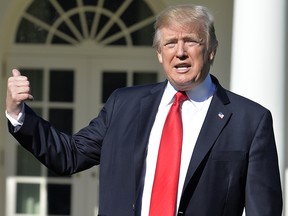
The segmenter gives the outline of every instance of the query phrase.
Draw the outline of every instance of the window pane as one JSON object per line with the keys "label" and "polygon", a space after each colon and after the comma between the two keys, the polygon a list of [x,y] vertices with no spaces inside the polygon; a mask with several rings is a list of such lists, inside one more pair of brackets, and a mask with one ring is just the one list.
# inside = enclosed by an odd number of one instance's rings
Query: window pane
{"label": "window pane", "polygon": [[[121,16],[121,18],[125,23],[129,27],[148,18],[155,15],[153,13],[148,6],[145,1],[137,0],[139,1],[132,1],[129,5],[127,9],[125,11]],[[153,25],[151,22],[151,27],[153,30]]]}
{"label": "window pane", "polygon": [[59,130],[66,133],[70,134],[72,133],[73,119],[73,110],[71,109],[49,109],[49,120],[52,125]]}
{"label": "window pane", "polygon": [[139,85],[152,83],[156,83],[157,81],[157,72],[137,72],[133,73],[133,85]]}
{"label": "window pane", "polygon": [[70,1],[64,0],[58,0],[57,2],[60,4],[64,11],[68,11],[72,9],[77,7],[77,3],[76,0],[68,0]]}
{"label": "window pane", "polygon": [[123,71],[124,72],[111,72],[105,71],[107,72],[103,72],[102,77],[102,103],[105,103],[112,92],[118,88],[124,87],[127,86],[127,73]]}
{"label": "window pane", "polygon": [[115,89],[127,86],[127,76],[126,72],[111,72],[105,71],[107,72],[103,72],[102,77],[102,83],[103,87],[102,88],[102,103],[105,103],[110,95]]}
{"label": "window pane", "polygon": [[48,33],[47,30],[46,30],[39,26],[23,18],[20,23],[19,26],[16,37],[16,42],[19,43],[45,43],[46,38]]}
{"label": "window pane", "polygon": [[[97,30],[97,34],[98,33],[100,32],[103,27],[104,29],[104,26],[108,23],[109,19],[107,16],[101,14],[100,17],[98,25],[99,26]],[[107,0],[106,2],[108,2]]]}
{"label": "window pane", "polygon": [[53,25],[54,22],[58,19],[60,15],[59,14],[52,5],[49,1],[45,1],[41,0],[42,1],[36,0],[38,1],[33,1],[30,6],[27,10],[27,13],[32,15],[32,16],[36,17],[42,21],[48,24]]}
{"label": "window pane", "polygon": [[30,184],[18,183],[17,186],[17,196],[16,212],[19,213],[24,213],[35,214],[39,213],[40,189],[40,188],[39,184]]}
{"label": "window pane", "polygon": [[153,40],[152,40],[154,32],[153,34],[154,29],[150,27],[152,26],[147,26],[145,27],[144,27],[135,32],[132,33],[133,45],[138,46],[152,46]]}
{"label": "window pane", "polygon": [[70,215],[71,205],[71,185],[70,185],[49,184],[48,184],[47,188],[48,192],[48,214],[51,215]]}
{"label": "window pane", "polygon": [[[60,26],[59,24],[59,30],[65,33],[71,37],[75,39],[77,39],[74,35],[70,28],[69,27],[66,23],[67,22],[62,22]],[[56,37],[58,36],[53,36]]]}
{"label": "window pane", "polygon": [[41,166],[39,162],[39,161],[32,156],[31,153],[30,153],[21,146],[19,144],[17,147],[17,168],[16,175],[21,176],[40,176],[41,174]]}
{"label": "window pane", "polygon": [[83,0],[83,4],[88,6],[89,5],[94,6],[92,5],[97,5],[98,0]]}
{"label": "window pane", "polygon": [[37,115],[42,116],[43,116],[42,108],[34,108],[33,106],[33,110]]}
{"label": "window pane", "polygon": [[121,1],[122,0],[118,1],[120,0],[116,1],[104,1],[103,4],[104,2],[103,8],[104,8],[114,13],[115,12],[118,10],[123,2],[123,0]]}
{"label": "window pane", "polygon": [[74,72],[70,70],[65,70],[67,71],[61,70],[51,70],[50,73],[50,91],[49,98],[51,102],[73,102],[74,100]]}
{"label": "window pane", "polygon": [[55,35],[54,35],[52,39],[52,44],[57,44],[66,45],[70,45],[70,42],[67,41]]}
{"label": "window pane", "polygon": [[[118,25],[114,24],[109,30],[106,34],[103,39],[109,38],[109,37],[114,35],[121,31],[120,27]],[[112,42],[110,45],[126,45],[126,41],[124,37],[121,38],[117,40]]]}
{"label": "window pane", "polygon": [[87,26],[90,33],[93,25],[93,21],[96,14],[97,13],[91,12],[86,12],[85,15],[85,17],[87,21]]}
{"label": "window pane", "polygon": [[31,91],[32,96],[33,94],[34,100],[35,101],[42,101],[43,99],[43,69],[29,69],[24,68],[20,69],[21,74],[28,77],[30,83]]}
{"label": "window pane", "polygon": [[80,15],[78,14],[76,14],[72,16],[71,15],[70,19],[73,23],[77,29],[81,34],[82,36],[83,34],[81,26]]}
{"label": "window pane", "polygon": [[[125,24],[129,27],[138,23],[148,18],[154,17],[153,13],[148,6],[144,1],[132,1],[131,3],[125,12],[121,15],[121,19],[125,22]],[[151,20],[151,23],[144,26],[136,31],[131,33],[132,38],[133,42],[133,45],[140,46],[151,46],[152,44],[153,33],[154,33],[153,23]]]}

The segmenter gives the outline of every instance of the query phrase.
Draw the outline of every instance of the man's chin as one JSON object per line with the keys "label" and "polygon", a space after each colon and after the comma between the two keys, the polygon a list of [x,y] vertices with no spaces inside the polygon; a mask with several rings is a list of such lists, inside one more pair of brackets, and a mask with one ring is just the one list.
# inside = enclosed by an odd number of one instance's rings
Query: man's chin
{"label": "man's chin", "polygon": [[181,91],[187,91],[191,90],[196,87],[199,83],[198,83],[191,81],[189,82],[170,82],[174,87],[176,90]]}

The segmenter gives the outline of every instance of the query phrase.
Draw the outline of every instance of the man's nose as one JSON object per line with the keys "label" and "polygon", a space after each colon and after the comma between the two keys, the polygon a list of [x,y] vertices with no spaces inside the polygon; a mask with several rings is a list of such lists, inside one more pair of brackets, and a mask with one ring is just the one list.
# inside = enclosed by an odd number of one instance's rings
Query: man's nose
{"label": "man's nose", "polygon": [[176,55],[178,58],[182,58],[187,55],[187,51],[185,45],[186,44],[182,41],[179,41],[177,45]]}

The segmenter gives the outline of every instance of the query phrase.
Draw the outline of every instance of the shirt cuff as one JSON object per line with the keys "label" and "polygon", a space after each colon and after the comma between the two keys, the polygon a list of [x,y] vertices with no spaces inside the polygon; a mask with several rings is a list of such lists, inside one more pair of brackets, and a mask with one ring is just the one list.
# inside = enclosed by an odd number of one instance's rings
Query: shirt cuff
{"label": "shirt cuff", "polygon": [[8,114],[7,110],[5,111],[6,117],[14,127],[19,127],[20,125],[20,128],[23,124],[25,117],[25,109],[24,102],[21,109],[21,110],[17,117],[17,119],[15,119]]}

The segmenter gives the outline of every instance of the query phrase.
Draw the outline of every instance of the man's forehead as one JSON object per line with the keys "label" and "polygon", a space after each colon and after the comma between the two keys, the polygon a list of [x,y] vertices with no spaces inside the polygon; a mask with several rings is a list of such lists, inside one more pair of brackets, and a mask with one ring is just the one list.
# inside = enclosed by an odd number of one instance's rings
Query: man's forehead
{"label": "man's forehead", "polygon": [[163,22],[162,28],[166,28],[181,29],[185,30],[185,29],[189,31],[199,31],[203,30],[204,25],[202,24],[204,23],[198,20],[168,20],[165,22]]}
{"label": "man's forehead", "polygon": [[161,30],[162,34],[161,35],[166,38],[175,37],[204,37],[204,32],[203,30],[199,30],[199,28],[194,26],[190,26],[187,28],[180,26],[166,26],[168,27],[163,27]]}

